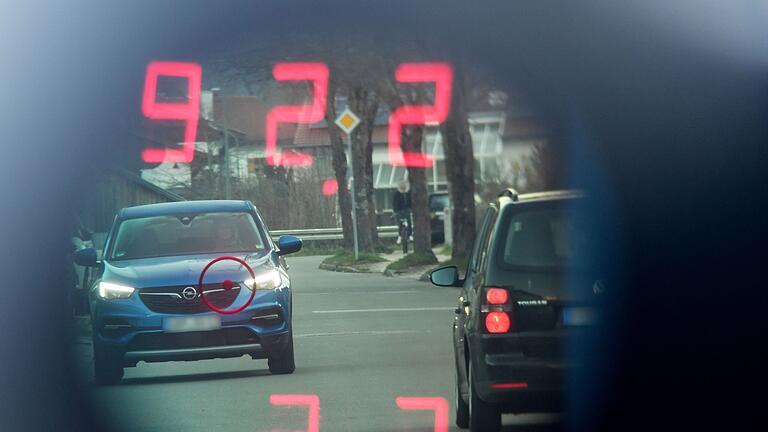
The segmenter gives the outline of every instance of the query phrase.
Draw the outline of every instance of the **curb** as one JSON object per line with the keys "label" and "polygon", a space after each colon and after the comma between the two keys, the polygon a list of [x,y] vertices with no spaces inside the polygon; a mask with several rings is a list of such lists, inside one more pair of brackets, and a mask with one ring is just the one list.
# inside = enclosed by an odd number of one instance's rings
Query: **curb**
{"label": "curb", "polygon": [[[399,277],[405,275],[409,273],[408,271],[401,271],[397,270],[385,269],[382,274],[387,277]],[[423,282],[430,282],[430,276],[431,270],[423,273],[419,276],[416,280]]]}
{"label": "curb", "polygon": [[323,270],[339,272],[352,273],[375,273],[367,270],[349,266],[337,265],[331,264],[321,263],[318,268]]}

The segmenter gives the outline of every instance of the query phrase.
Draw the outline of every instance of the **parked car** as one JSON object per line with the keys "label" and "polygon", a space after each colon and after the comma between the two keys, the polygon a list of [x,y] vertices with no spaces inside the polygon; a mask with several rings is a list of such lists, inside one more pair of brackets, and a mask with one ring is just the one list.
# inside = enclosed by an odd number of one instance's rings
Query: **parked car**
{"label": "parked car", "polygon": [[433,245],[440,244],[445,242],[444,228],[445,212],[444,213],[445,208],[450,207],[450,197],[447,191],[435,192],[429,194],[430,217],[431,221],[431,241]]}
{"label": "parked car", "polygon": [[567,337],[578,337],[579,333],[596,323],[595,300],[603,288],[595,267],[589,260],[591,240],[585,222],[574,209],[586,199],[580,192],[568,191],[519,195],[511,190],[503,193],[487,208],[466,271],[466,277],[461,281],[456,266],[443,267],[431,273],[431,280],[435,285],[461,287],[453,330],[456,377],[456,423],[460,427],[476,431],[494,431],[500,428],[501,413],[560,412],[564,407],[563,400],[566,375],[573,362],[565,358],[564,347]]}
{"label": "parked car", "polygon": [[[134,366],[140,361],[153,362],[234,357],[249,355],[255,359],[267,358],[270,371],[274,374],[289,374],[295,370],[292,330],[292,302],[289,276],[282,256],[300,250],[302,243],[297,237],[283,236],[274,244],[257,209],[249,201],[186,201],[130,207],[119,210],[108,236],[101,260],[94,248],[81,249],[74,254],[77,264],[93,267],[97,273],[90,290],[90,308],[93,331],[94,368],[96,381],[100,383],[116,383],[123,377],[124,367]],[[235,257],[220,261],[208,267],[213,260],[223,256]],[[248,272],[242,261],[252,268],[253,276]],[[207,268],[203,282],[201,273]]]}

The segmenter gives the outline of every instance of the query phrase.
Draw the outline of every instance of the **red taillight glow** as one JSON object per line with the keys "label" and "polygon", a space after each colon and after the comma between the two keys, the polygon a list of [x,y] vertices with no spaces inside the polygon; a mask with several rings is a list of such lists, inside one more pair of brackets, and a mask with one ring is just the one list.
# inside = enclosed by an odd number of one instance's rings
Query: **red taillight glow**
{"label": "red taillight glow", "polygon": [[492,383],[491,388],[498,389],[523,389],[528,388],[528,384],[525,382],[520,382],[518,383],[503,383],[493,384]]}
{"label": "red taillight glow", "polygon": [[508,291],[504,289],[498,288],[488,288],[486,291],[486,299],[489,304],[494,305],[501,305],[507,303],[509,298]]}
{"label": "red taillight glow", "polygon": [[506,312],[489,312],[486,316],[485,322],[487,331],[490,333],[504,333],[509,331],[511,325],[509,317]]}

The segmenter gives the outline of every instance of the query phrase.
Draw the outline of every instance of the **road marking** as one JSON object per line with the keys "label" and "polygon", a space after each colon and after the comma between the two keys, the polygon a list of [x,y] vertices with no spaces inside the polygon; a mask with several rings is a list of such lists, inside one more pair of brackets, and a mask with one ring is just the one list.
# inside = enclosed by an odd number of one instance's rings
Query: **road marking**
{"label": "road marking", "polygon": [[442,311],[453,310],[455,307],[424,307],[422,308],[392,308],[370,309],[360,309],[338,310],[320,310],[312,311],[312,313],[319,314],[344,313],[355,313],[378,312],[406,312],[429,311]]}
{"label": "road marking", "polygon": [[358,335],[392,335],[426,333],[432,333],[428,330],[382,330],[380,331],[368,331],[346,332],[313,333],[308,334],[294,335],[295,338],[315,337],[328,336],[335,336]]}

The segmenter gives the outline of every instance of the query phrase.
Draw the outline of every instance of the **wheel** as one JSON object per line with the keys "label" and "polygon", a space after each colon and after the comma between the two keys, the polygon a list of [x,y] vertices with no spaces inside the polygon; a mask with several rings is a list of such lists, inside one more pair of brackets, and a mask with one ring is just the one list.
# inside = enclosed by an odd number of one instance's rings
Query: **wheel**
{"label": "wheel", "polygon": [[469,407],[467,403],[463,399],[461,396],[460,387],[458,376],[458,372],[456,377],[455,392],[455,407],[456,425],[460,428],[465,429],[469,427]]}
{"label": "wheel", "polygon": [[100,385],[111,385],[119,383],[123,377],[124,373],[120,357],[114,353],[100,347],[94,342],[94,374],[95,382]]}
{"label": "wheel", "polygon": [[280,352],[273,355],[268,358],[268,365],[269,369],[272,374],[292,374],[295,370],[294,351],[292,335],[292,329],[289,334],[289,340],[287,346]]}
{"label": "wheel", "polygon": [[501,412],[493,405],[483,401],[479,398],[475,390],[472,366],[471,360],[468,373],[469,387],[469,428],[471,432],[497,432],[501,426]]}
{"label": "wheel", "polygon": [[403,253],[405,256],[408,252],[408,243],[409,237],[407,233],[407,230],[401,230],[404,232],[402,236],[402,247]]}

